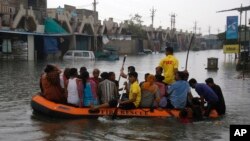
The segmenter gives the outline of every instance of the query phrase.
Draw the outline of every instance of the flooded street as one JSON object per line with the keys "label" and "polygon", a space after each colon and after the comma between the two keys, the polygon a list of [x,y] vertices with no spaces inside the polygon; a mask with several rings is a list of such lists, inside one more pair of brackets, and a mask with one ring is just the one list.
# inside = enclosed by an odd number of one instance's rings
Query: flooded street
{"label": "flooded street", "polygon": [[[101,140],[144,140],[148,141],[159,140],[178,140],[182,141],[205,140],[209,141],[213,140],[220,141],[229,140],[229,126],[232,124],[250,124],[250,78],[243,80],[237,77],[241,74],[235,70],[236,63],[233,57],[227,56],[225,58],[222,50],[210,50],[206,51],[190,52],[189,56],[188,69],[190,74],[190,78],[195,78],[199,82],[204,82],[207,77],[212,77],[217,84],[221,86],[224,96],[227,108],[226,115],[220,119],[205,121],[189,124],[181,124],[176,119],[170,118],[154,118],[142,119],[138,118],[124,119],[112,121],[104,118],[92,119],[87,119],[67,120],[50,118],[39,115],[34,115],[30,105],[31,98],[35,93],[39,91],[39,77],[43,69],[48,62],[6,61],[0,61],[0,127],[0,140],[8,141],[19,140],[41,140],[45,141],[50,140]],[[154,54],[142,56],[128,56],[125,65],[125,69],[130,65],[134,65],[139,75],[139,81],[143,81],[145,72],[154,73],[154,69],[158,64],[161,58],[165,56],[164,54]],[[102,71],[115,71],[118,80],[118,76],[122,63],[123,56],[120,56],[120,60],[115,62],[103,61],[79,61],[49,62],[57,64],[62,68],[69,67],[75,67],[79,69],[82,66],[86,66],[91,73],[94,68],[98,68]],[[207,58],[214,57],[218,58],[218,71],[209,71],[205,69],[207,66]],[[184,70],[186,57],[186,52],[174,53],[179,60],[179,70]],[[126,79],[121,79],[119,83],[123,83]],[[192,89],[193,95],[197,95]]]}

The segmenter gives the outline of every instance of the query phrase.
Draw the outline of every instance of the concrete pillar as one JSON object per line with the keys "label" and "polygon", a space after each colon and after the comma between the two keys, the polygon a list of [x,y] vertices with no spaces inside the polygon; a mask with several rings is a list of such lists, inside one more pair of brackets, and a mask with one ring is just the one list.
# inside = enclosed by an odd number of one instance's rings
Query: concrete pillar
{"label": "concrete pillar", "polygon": [[68,48],[75,50],[76,50],[76,35],[72,35],[70,38],[70,47]]}
{"label": "concrete pillar", "polygon": [[35,55],[34,48],[34,35],[28,35],[28,59],[29,61],[33,61],[34,59],[34,53]]}
{"label": "concrete pillar", "polygon": [[92,47],[91,49],[92,43],[91,36],[88,36],[88,50],[92,51]]}

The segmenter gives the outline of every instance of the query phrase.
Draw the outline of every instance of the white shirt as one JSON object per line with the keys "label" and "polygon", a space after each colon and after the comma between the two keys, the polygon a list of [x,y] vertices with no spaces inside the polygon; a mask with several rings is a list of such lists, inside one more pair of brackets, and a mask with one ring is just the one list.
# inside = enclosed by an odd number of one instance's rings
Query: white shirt
{"label": "white shirt", "polygon": [[78,93],[76,79],[78,78],[70,78],[68,84],[67,88],[68,94],[67,101],[68,103],[73,104],[78,106],[80,102],[79,96]]}

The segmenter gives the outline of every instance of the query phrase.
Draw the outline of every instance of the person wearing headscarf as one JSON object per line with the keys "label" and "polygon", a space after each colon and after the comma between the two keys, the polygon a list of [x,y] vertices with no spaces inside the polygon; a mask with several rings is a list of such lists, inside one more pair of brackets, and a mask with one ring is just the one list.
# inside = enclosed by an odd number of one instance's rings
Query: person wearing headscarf
{"label": "person wearing headscarf", "polygon": [[151,74],[149,74],[146,79],[146,81],[142,84],[141,89],[142,93],[141,96],[141,100],[140,107],[152,107],[157,106],[160,100],[160,92],[158,87],[155,83],[155,76]]}
{"label": "person wearing headscarf", "polygon": [[61,87],[60,82],[60,76],[61,70],[55,66],[50,64],[48,64],[44,70],[44,72],[41,77],[40,79],[40,83],[41,91],[42,96],[51,101],[59,103],[66,103],[66,96],[64,94],[64,89]]}

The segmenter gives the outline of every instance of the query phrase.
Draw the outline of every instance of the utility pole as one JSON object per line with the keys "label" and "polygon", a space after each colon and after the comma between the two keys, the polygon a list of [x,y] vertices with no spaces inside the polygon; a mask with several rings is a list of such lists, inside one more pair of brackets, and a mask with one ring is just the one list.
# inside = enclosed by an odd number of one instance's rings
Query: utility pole
{"label": "utility pole", "polygon": [[211,30],[211,26],[208,26],[208,33],[210,37]]}
{"label": "utility pole", "polygon": [[93,29],[94,27],[93,31],[94,29],[94,51],[97,51],[97,13],[96,15],[97,11],[96,13],[96,7],[97,3],[96,0],[94,0],[93,4],[94,12],[94,24]]}
{"label": "utility pole", "polygon": [[171,19],[171,25],[170,34],[171,32],[170,39],[170,46],[175,47],[174,44],[174,35],[175,29],[174,31],[175,27],[175,23],[176,23],[175,19],[177,15],[173,13],[173,14],[170,15]]}
{"label": "utility pole", "polygon": [[211,31],[211,26],[209,24],[208,29],[208,35],[209,41],[208,39],[209,48],[211,48],[211,39],[210,35]]}
{"label": "utility pole", "polygon": [[220,29],[218,27],[217,32],[218,30],[218,35],[220,33]]}
{"label": "utility pole", "polygon": [[196,34],[197,26],[197,21],[195,21],[194,24],[194,34]]}
{"label": "utility pole", "polygon": [[152,23],[152,27],[153,29],[154,18],[156,10],[155,8],[154,10],[154,6],[150,11],[151,11],[151,17]]}
{"label": "utility pole", "polygon": [[171,17],[171,29],[172,31],[175,27],[175,23],[176,23],[175,19],[177,15],[176,14],[172,14],[170,15]]}

